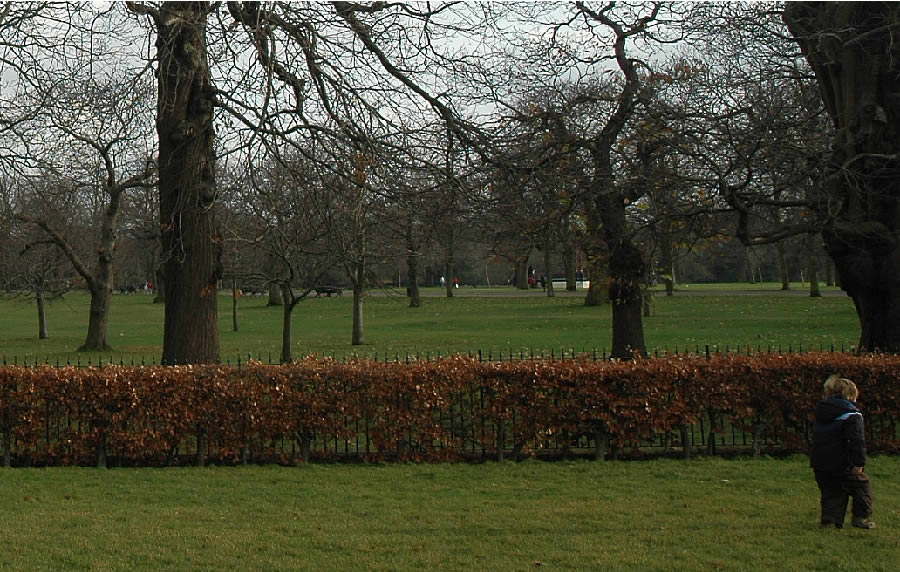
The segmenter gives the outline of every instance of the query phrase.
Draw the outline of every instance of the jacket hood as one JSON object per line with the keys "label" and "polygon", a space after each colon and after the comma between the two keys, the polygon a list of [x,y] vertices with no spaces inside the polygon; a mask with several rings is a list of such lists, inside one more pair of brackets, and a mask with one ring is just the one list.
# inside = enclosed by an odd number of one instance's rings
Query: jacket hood
{"label": "jacket hood", "polygon": [[859,410],[854,402],[840,398],[828,398],[817,402],[815,409],[815,420],[819,423],[830,423],[843,414],[850,412],[858,412]]}

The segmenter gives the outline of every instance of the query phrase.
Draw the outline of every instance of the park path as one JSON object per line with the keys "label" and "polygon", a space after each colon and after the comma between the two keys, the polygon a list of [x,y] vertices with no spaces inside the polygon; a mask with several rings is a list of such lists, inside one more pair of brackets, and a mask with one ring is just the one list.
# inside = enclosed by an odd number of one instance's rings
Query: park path
{"label": "park path", "polygon": [[[808,287],[800,287],[789,290],[754,288],[750,284],[747,289],[730,290],[713,290],[705,288],[691,289],[689,284],[676,289],[673,297],[691,296],[809,296]],[[521,290],[512,287],[494,288],[483,288],[463,286],[453,292],[454,297],[537,297],[546,296],[546,292],[540,289]],[[432,298],[446,296],[445,290],[437,288],[424,288],[420,290],[420,296]],[[569,291],[557,289],[553,291],[556,297],[585,297],[586,290]],[[832,289],[822,289],[822,297],[847,296],[844,291]],[[392,295],[405,295],[401,290],[387,290]],[[664,291],[654,290],[654,296],[665,296]]]}

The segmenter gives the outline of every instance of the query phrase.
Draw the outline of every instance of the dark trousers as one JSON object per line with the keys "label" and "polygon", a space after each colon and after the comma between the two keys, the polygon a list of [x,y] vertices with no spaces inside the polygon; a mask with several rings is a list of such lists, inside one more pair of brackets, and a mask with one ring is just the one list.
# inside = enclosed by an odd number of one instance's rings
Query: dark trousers
{"label": "dark trousers", "polygon": [[864,519],[871,516],[873,501],[871,484],[867,474],[837,474],[815,471],[815,478],[821,494],[821,523],[833,523],[840,529],[843,525],[849,498],[852,497],[853,501],[851,511],[854,519]]}

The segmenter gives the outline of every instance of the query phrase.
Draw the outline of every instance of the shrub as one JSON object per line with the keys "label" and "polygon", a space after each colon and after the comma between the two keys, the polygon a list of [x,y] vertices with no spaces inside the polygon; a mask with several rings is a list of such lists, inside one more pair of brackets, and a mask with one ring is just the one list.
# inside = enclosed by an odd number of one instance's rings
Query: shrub
{"label": "shrub", "polygon": [[182,463],[269,461],[287,463],[353,455],[368,460],[438,460],[535,455],[550,447],[562,453],[593,448],[599,458],[631,447],[632,454],[654,439],[688,454],[693,448],[687,433],[699,423],[710,433],[700,437],[712,453],[715,434],[729,428],[750,435],[751,449],[758,454],[764,446],[786,452],[805,452],[812,425],[812,404],[821,397],[823,379],[834,372],[854,380],[859,385],[871,451],[897,451],[900,356],[809,353],[656,358],[630,361],[544,360],[486,363],[458,356],[434,362],[382,363],[367,361],[340,363],[327,359],[309,359],[286,365],[143,367],[0,367],[0,424],[5,464],[106,464],[109,457],[122,464],[160,465]]}

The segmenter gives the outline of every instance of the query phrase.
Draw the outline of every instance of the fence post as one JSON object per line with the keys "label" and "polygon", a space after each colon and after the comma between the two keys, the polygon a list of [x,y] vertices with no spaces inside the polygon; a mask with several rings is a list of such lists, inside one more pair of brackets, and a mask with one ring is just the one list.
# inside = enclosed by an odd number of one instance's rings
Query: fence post
{"label": "fence post", "polygon": [[594,459],[598,461],[603,461],[605,458],[609,436],[608,432],[603,428],[601,422],[597,421],[595,425],[594,435],[595,443],[595,448]]}
{"label": "fence post", "polygon": [[300,436],[301,438],[301,453],[303,460],[303,464],[308,464],[310,460],[310,455],[312,439],[311,434],[303,429]]}
{"label": "fence post", "polygon": [[683,453],[683,458],[688,459],[691,457],[691,445],[689,437],[689,427],[686,423],[681,425],[680,430],[680,434],[682,443]]}
{"label": "fence post", "polygon": [[106,440],[106,430],[101,430],[97,444],[97,468],[107,468]]}
{"label": "fence post", "polygon": [[201,427],[197,427],[197,451],[195,461],[195,466],[199,467],[203,467],[205,463],[205,457],[204,450],[206,443],[206,438],[205,431]]}
{"label": "fence post", "polygon": [[3,461],[3,467],[7,468],[11,467],[11,436],[9,431],[4,433]]}
{"label": "fence post", "polygon": [[505,427],[504,422],[501,417],[497,422],[497,461],[501,464],[504,460],[505,432]]}

